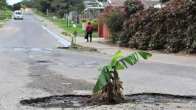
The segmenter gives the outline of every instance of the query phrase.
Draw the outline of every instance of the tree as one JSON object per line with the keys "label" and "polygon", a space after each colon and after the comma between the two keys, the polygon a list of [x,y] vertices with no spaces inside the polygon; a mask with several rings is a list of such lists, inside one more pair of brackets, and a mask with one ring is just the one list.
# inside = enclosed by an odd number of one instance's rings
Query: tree
{"label": "tree", "polygon": [[65,2],[65,0],[55,0],[51,2],[51,6],[52,12],[55,12],[58,16],[63,17],[65,13],[68,13],[70,9],[70,6],[68,2]]}
{"label": "tree", "polygon": [[0,0],[0,8],[1,10],[6,8],[7,4],[6,5],[6,0]]}
{"label": "tree", "polygon": [[25,7],[32,8],[33,1],[31,0],[23,0],[21,3],[23,7],[24,5],[24,9]]}
{"label": "tree", "polygon": [[66,12],[68,14],[69,12],[74,10],[80,12],[84,9],[83,0],[32,0],[33,7],[44,13],[46,13],[48,11],[60,17],[63,17]]}
{"label": "tree", "polygon": [[0,0],[0,20],[3,20],[11,17],[11,13],[12,14],[10,10],[11,9],[6,2],[6,0]]}
{"label": "tree", "polygon": [[129,65],[133,65],[137,63],[140,59],[145,59],[145,60],[152,56],[151,54],[143,51],[135,52],[127,56],[123,56],[123,53],[120,51],[118,51],[112,58],[112,59],[111,63],[105,66],[104,66],[98,79],[95,86],[93,91],[94,95],[93,99],[98,100],[96,99],[100,99],[102,101],[100,102],[114,103],[118,103],[124,101],[124,97],[122,93],[122,80],[121,82],[119,76],[118,72],[119,70],[123,70],[129,67],[127,66]]}
{"label": "tree", "polygon": [[13,5],[13,10],[20,10],[22,5],[21,4],[20,2]]}

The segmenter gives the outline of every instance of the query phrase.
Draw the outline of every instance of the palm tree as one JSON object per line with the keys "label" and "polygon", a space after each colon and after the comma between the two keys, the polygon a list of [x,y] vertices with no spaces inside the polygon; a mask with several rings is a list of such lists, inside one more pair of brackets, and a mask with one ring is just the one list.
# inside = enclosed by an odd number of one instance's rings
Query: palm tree
{"label": "palm tree", "polygon": [[103,101],[109,103],[119,103],[125,100],[123,95],[122,92],[123,87],[122,86],[122,80],[121,82],[119,76],[118,72],[119,70],[123,70],[129,67],[127,66],[129,65],[133,65],[137,63],[140,59],[145,59],[145,60],[152,56],[151,54],[143,51],[135,52],[127,56],[123,56],[123,53],[120,51],[118,51],[112,58],[112,59],[111,63],[103,67],[100,75],[95,86],[93,91],[94,95],[93,94],[93,99],[97,100],[98,99],[103,102]]}

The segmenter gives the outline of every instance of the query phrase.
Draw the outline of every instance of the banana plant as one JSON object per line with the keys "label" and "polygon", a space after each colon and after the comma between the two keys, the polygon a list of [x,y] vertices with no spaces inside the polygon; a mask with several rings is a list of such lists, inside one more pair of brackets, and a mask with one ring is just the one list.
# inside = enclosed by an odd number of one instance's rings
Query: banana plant
{"label": "banana plant", "polygon": [[141,59],[147,60],[148,58],[152,56],[153,55],[147,52],[141,51],[135,52],[125,57],[121,51],[118,51],[112,58],[111,62],[103,67],[101,71],[101,73],[98,78],[95,86],[94,87],[93,91],[94,95],[93,96],[98,98],[108,103],[119,103],[123,101],[124,101],[124,97],[122,93],[123,88],[122,85],[122,81],[120,81],[119,74],[119,70],[123,70],[129,67],[127,66],[129,65],[133,65],[137,63]]}

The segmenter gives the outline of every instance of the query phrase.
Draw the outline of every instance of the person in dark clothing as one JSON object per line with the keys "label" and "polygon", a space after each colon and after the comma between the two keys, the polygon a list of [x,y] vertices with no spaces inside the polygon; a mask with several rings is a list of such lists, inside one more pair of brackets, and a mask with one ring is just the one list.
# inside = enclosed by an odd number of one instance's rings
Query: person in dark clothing
{"label": "person in dark clothing", "polygon": [[89,38],[90,38],[90,42],[92,42],[92,37],[93,31],[93,27],[91,23],[92,22],[88,22],[88,25],[86,27],[86,34],[85,38],[87,39],[87,42],[89,42]]}

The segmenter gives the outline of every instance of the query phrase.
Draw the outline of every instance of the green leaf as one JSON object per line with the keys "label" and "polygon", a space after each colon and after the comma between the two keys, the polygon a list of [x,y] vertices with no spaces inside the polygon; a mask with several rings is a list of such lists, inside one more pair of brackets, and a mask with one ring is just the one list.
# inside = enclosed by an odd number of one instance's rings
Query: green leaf
{"label": "green leaf", "polygon": [[122,70],[129,67],[127,66],[129,65],[133,65],[137,63],[140,59],[145,59],[145,60],[152,56],[152,54],[148,53],[143,51],[135,52],[125,57],[124,57],[122,52],[120,51],[118,51],[112,58],[111,64],[104,66],[99,77],[93,90],[94,93],[96,93],[100,91],[107,85],[111,78],[111,73],[115,70]]}
{"label": "green leaf", "polygon": [[138,52],[138,53],[143,59],[147,60],[148,58],[152,56],[152,54],[147,52],[141,51]]}
{"label": "green leaf", "polygon": [[125,66],[123,67],[128,68],[128,65],[127,67],[126,61],[122,60],[121,59],[121,63]]}
{"label": "green leaf", "polygon": [[128,56],[124,58],[124,61],[129,64],[131,65],[135,65],[134,64],[132,60],[132,57],[130,56]]}
{"label": "green leaf", "polygon": [[117,61],[115,66],[112,66],[117,70],[122,70],[126,68],[120,61]]}
{"label": "green leaf", "polygon": [[[140,52],[135,52],[127,56],[120,59],[120,61],[123,65],[126,69],[127,68],[127,64],[132,65],[136,64],[140,59],[144,59],[147,60],[150,56],[151,58],[152,54],[142,51],[138,51]],[[117,70],[121,70],[122,68],[119,69],[118,67]]]}
{"label": "green leaf", "polygon": [[110,72],[111,71],[109,71],[107,66],[103,67],[101,74],[100,74],[95,86],[93,90],[93,93],[96,93],[100,91],[101,89],[102,91],[102,88],[106,86],[111,77]]}
{"label": "green leaf", "polygon": [[114,70],[112,66],[113,65],[107,65],[107,68],[109,72],[112,72]]}
{"label": "green leaf", "polygon": [[113,55],[111,65],[115,66],[116,62],[121,58],[123,57],[123,53],[121,51],[117,51],[119,52],[116,52],[114,56]]}

